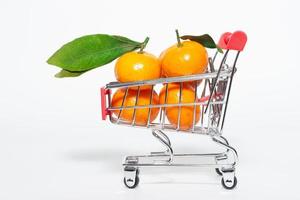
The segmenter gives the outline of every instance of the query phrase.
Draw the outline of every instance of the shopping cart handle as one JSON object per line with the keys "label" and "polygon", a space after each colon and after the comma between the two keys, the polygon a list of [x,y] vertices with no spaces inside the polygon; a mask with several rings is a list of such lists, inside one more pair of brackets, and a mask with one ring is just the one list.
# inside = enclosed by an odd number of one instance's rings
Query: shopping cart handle
{"label": "shopping cart handle", "polygon": [[247,34],[242,31],[235,31],[237,32],[229,33],[231,32],[226,32],[223,34],[222,35],[218,43],[218,46],[223,49],[232,50],[242,51],[244,48],[246,44],[247,40]]}
{"label": "shopping cart handle", "polygon": [[100,92],[101,94],[101,108],[102,116],[102,120],[106,120],[107,115],[111,114],[110,113],[107,109],[106,99],[106,95],[110,93],[110,90],[103,87],[102,87]]}

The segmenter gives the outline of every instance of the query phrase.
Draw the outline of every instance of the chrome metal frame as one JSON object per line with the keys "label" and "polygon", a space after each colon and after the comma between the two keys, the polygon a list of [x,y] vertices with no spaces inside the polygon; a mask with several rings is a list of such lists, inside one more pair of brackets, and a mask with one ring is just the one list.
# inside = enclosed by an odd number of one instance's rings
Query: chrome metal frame
{"label": "chrome metal frame", "polygon": [[[112,107],[110,93],[108,93],[108,106],[109,118],[112,123],[120,125],[143,128],[147,128],[152,130],[152,134],[166,149],[160,152],[152,152],[148,155],[127,156],[123,164],[125,173],[124,184],[130,188],[134,188],[138,183],[138,173],[140,167],[149,167],[158,166],[162,167],[179,166],[202,167],[214,167],[222,177],[222,184],[226,189],[230,189],[234,188],[236,184],[235,169],[238,159],[237,151],[229,144],[226,138],[222,135],[229,99],[233,78],[236,71],[236,65],[240,52],[238,50],[232,64],[228,63],[228,59],[229,50],[226,50],[217,69],[215,69],[215,64],[218,52],[215,53],[213,59],[209,58],[209,67],[206,73],[188,76],[164,78],[134,82],[124,83],[112,82],[106,85],[105,89],[110,90],[121,88],[125,88],[125,94],[120,107]],[[204,154],[175,154],[168,136],[164,132],[167,131],[180,132],[206,135],[210,136],[213,142],[224,148],[223,152]],[[181,130],[180,126],[181,106],[194,106],[193,125],[189,130]],[[182,103],[181,100],[183,83],[189,81],[193,81],[195,85],[195,97],[194,102],[186,103]],[[166,102],[168,93],[168,83],[180,82],[180,88],[179,103],[175,104],[169,104]],[[152,99],[154,87],[160,84],[166,84],[165,99],[165,104],[152,104]],[[141,87],[146,85],[152,85],[151,89],[150,105],[137,105]],[[166,121],[166,107],[179,107],[177,127],[175,127]],[[136,123],[136,110],[142,108],[149,108],[147,125],[140,125]],[[124,102],[127,96],[130,87],[137,87],[137,91],[136,102],[134,106],[124,106]],[[128,122],[121,119],[121,112],[126,109],[134,109],[132,121]],[[159,118],[153,122],[150,121],[151,108],[159,108]],[[196,108],[199,105],[201,109],[200,119],[198,123],[195,122]],[[207,162],[195,162],[198,157],[207,158]],[[116,110],[119,110],[118,117],[111,113]],[[200,101],[197,93],[202,89]],[[198,81],[203,81],[198,87],[197,83]],[[187,161],[183,163],[182,158],[187,159]]]}

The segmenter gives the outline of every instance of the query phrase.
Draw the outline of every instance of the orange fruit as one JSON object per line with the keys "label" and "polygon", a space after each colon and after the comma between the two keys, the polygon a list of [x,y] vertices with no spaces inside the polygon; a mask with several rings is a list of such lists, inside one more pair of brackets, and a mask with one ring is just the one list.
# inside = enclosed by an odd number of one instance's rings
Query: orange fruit
{"label": "orange fruit", "polygon": [[[194,112],[194,105],[190,105],[192,106],[182,106],[181,108],[179,128],[181,130],[187,130],[191,128],[192,128],[193,124]],[[179,103],[180,93],[180,84],[176,83],[170,83],[168,86],[168,93],[166,101],[166,104],[175,104]],[[180,107],[178,106],[166,107],[165,109],[165,113],[170,123],[176,128],[177,128],[178,119]],[[195,92],[193,88],[187,85],[183,85],[182,90],[181,104],[182,103],[191,103],[195,102]],[[161,90],[159,96],[159,101],[160,105],[165,103],[166,85],[161,89]],[[196,105],[195,108],[196,109],[195,114],[195,124],[199,121],[200,117],[200,105]]]}
{"label": "orange fruit", "polygon": [[[183,85],[189,86],[190,87],[195,88],[196,84],[195,86],[195,82],[197,82],[197,86],[199,86],[201,84],[202,80],[197,80],[195,81],[189,81],[183,82]],[[168,78],[163,74],[162,73],[161,78]],[[163,83],[164,86],[166,83]],[[179,85],[179,82],[178,83]]]}
{"label": "orange fruit", "polygon": [[203,73],[205,72],[208,62],[208,55],[206,49],[200,44],[196,42],[192,41],[183,41],[179,47],[178,44],[176,44],[170,47],[161,53],[159,60],[161,61],[162,73],[167,77],[171,77],[189,75]]}
{"label": "orange fruit", "polygon": [[[116,79],[120,82],[127,82],[138,81],[156,79],[160,78],[161,72],[161,67],[159,59],[155,56],[149,53],[145,52],[128,52],[120,57],[117,61],[115,65],[115,73]],[[151,88],[151,86],[142,86],[141,89],[147,89]],[[135,89],[137,88],[133,88],[131,89]]]}
{"label": "orange fruit", "polygon": [[[148,121],[149,108],[137,108],[136,111],[135,123],[139,125],[146,125]],[[126,93],[126,89],[118,89],[114,94],[111,103],[112,107],[118,107],[122,106],[122,102],[125,94]],[[126,97],[123,104],[123,107],[130,106],[135,106],[136,104],[136,97],[138,93],[138,90],[135,90],[129,89]],[[141,106],[150,104],[151,90],[140,90],[139,96],[138,98],[137,105]],[[120,118],[121,119],[131,123],[133,120],[134,112],[134,108],[129,108],[131,109],[124,109],[121,111]],[[152,122],[157,117],[159,110],[159,108],[151,108],[150,118],[150,122]],[[154,90],[153,92],[152,100],[151,105],[155,105],[159,103],[159,98],[156,92]],[[119,114],[120,110],[114,110],[113,112],[117,117]]]}

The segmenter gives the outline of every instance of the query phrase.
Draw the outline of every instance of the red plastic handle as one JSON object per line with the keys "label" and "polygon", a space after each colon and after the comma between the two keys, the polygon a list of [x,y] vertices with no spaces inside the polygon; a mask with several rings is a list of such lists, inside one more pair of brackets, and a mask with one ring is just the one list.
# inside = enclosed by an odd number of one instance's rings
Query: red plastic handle
{"label": "red plastic handle", "polygon": [[100,92],[101,94],[101,108],[102,116],[102,120],[106,120],[107,115],[111,114],[110,113],[107,109],[106,99],[106,95],[110,93],[110,90],[108,89],[104,89],[106,88],[102,87]]}
{"label": "red plastic handle", "polygon": [[229,33],[231,32],[226,32],[223,34],[222,35],[218,43],[218,46],[223,49],[233,50],[242,51],[244,48],[246,44],[247,40],[247,34],[242,31],[235,31],[237,32]]}

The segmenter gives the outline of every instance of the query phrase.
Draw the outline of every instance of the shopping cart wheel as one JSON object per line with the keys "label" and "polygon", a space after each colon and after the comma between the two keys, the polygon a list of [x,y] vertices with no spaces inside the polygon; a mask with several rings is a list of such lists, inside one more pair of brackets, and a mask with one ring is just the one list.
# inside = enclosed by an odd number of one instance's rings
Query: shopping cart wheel
{"label": "shopping cart wheel", "polygon": [[234,176],[233,180],[229,180],[229,179],[224,180],[224,178],[223,176],[221,182],[222,186],[226,189],[229,189],[230,190],[235,188],[237,184],[237,178]]}
{"label": "shopping cart wheel", "polygon": [[220,169],[219,168],[215,168],[216,173],[221,176],[223,175]]}
{"label": "shopping cart wheel", "polygon": [[124,183],[126,187],[132,189],[136,187],[139,183],[139,170],[138,168],[130,167],[126,167],[124,168],[125,176],[123,180]]}
{"label": "shopping cart wheel", "polygon": [[130,183],[132,182],[128,180],[130,179],[126,179],[126,177],[124,177],[124,183],[126,187],[132,189],[136,187],[139,183],[139,178],[137,175],[135,178],[134,184]]}

